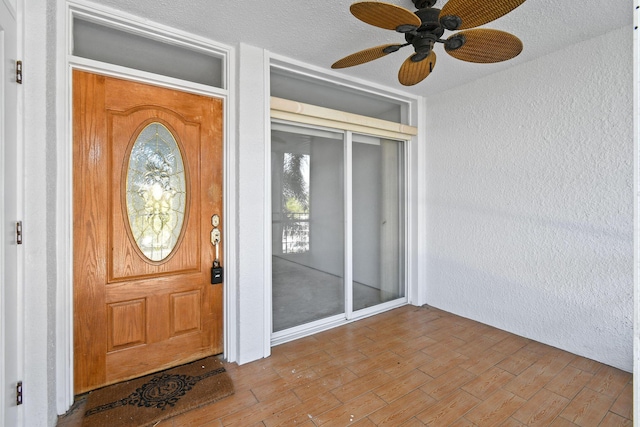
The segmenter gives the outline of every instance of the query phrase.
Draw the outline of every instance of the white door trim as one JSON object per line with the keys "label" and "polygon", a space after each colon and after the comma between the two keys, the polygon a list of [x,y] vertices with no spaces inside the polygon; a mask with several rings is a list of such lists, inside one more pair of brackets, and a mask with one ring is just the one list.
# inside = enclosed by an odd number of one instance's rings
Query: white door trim
{"label": "white door trim", "polygon": [[634,351],[633,372],[634,376],[633,387],[634,400],[633,411],[634,426],[638,424],[640,419],[640,380],[640,269],[640,36],[638,28],[640,24],[640,0],[634,0],[634,9],[633,55],[634,91],[633,97],[634,103],[634,158],[633,162],[634,168],[634,280],[634,320],[633,347]]}
{"label": "white door trim", "polygon": [[0,366],[0,424],[20,426],[24,423],[24,407],[16,404],[16,383],[23,380],[24,333],[23,296],[22,292],[24,279],[22,274],[24,263],[23,248],[17,244],[15,226],[17,221],[22,219],[24,198],[21,162],[23,157],[24,141],[20,125],[22,118],[22,92],[15,78],[17,60],[21,59],[22,51],[20,47],[22,26],[17,9],[22,8],[22,0],[8,2],[4,0],[0,2],[0,103],[0,162],[3,166],[0,172],[0,223],[2,227],[3,243],[0,249],[0,348],[3,356]]}
{"label": "white door trim", "polygon": [[[235,87],[235,54],[233,48],[208,39],[152,22],[112,9],[87,2],[69,1],[58,6],[57,74],[56,97],[57,101],[56,110],[62,113],[57,115],[57,186],[56,217],[57,277],[56,314],[56,407],[58,414],[63,414],[72,406],[74,397],[73,376],[73,254],[72,239],[73,234],[72,151],[72,91],[71,76],[73,68],[213,97],[223,99],[225,120],[224,139],[224,206],[226,255],[225,259],[224,318],[224,344],[225,358],[230,361],[236,361],[236,330],[233,319],[236,302],[235,285],[236,278],[235,241],[235,200],[236,186],[234,177],[235,171],[235,107],[232,95]],[[93,16],[117,26],[122,26],[148,36],[155,36],[159,39],[209,49],[218,53],[224,58],[224,88],[217,88],[77,57],[71,56],[72,38],[72,20],[75,12]]]}

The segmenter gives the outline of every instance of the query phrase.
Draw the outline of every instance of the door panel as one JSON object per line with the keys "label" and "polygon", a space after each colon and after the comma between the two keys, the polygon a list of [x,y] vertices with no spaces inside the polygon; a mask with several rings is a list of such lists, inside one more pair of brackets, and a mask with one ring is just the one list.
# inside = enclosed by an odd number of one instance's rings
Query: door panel
{"label": "door panel", "polygon": [[353,266],[353,310],[356,311],[400,298],[405,297],[404,260],[404,184],[403,175],[404,155],[402,142],[355,134],[353,139],[352,174],[353,198],[352,220],[353,224],[352,252]]}
{"label": "door panel", "polygon": [[278,332],[345,313],[344,246],[344,133],[313,129],[312,133],[306,128],[273,123],[271,141],[272,175],[271,179],[272,199],[272,272],[273,332]]}
{"label": "door panel", "polygon": [[[215,250],[209,240],[212,214],[222,215],[222,100],[82,72],[73,71],[74,117],[74,308],[75,392],[79,393],[222,352],[222,285],[210,285],[210,270]],[[186,198],[184,220],[176,245],[166,258],[156,262],[146,257],[134,239],[129,222],[126,196],[129,156],[139,134],[149,123],[158,123],[168,129],[177,144],[184,168]],[[150,158],[155,155],[160,161],[147,163],[148,180],[165,179],[171,172],[167,165],[171,159],[159,151],[150,151]],[[164,220],[154,223],[154,218],[170,218],[176,213],[168,207],[161,212],[145,206],[144,215],[149,224],[165,224]],[[153,205],[151,186],[143,196]]]}

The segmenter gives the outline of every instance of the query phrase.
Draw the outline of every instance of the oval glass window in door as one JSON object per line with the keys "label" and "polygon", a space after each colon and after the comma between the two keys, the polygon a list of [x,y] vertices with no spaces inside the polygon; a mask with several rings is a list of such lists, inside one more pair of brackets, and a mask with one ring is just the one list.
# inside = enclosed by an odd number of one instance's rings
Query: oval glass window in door
{"label": "oval glass window in door", "polygon": [[146,126],[137,137],[129,155],[125,192],[126,196],[126,206],[130,229],[135,242],[144,256],[150,260],[156,262],[165,260],[172,252],[178,243],[184,222],[187,195],[185,171],[182,154],[174,135],[162,123],[154,122]]}

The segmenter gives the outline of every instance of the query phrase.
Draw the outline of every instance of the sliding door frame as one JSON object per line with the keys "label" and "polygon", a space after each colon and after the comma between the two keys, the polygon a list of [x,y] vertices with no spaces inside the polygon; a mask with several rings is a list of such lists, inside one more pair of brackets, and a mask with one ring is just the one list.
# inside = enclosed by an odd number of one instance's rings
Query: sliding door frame
{"label": "sliding door frame", "polygon": [[[392,309],[410,303],[409,268],[409,228],[410,218],[409,211],[408,172],[409,154],[408,146],[418,133],[415,127],[328,109],[272,97],[271,104],[271,122],[287,124],[304,128],[324,130],[343,134],[344,202],[344,276],[344,313],[328,317],[271,334],[271,345],[277,345]],[[353,165],[353,133],[400,141],[403,145],[403,167],[401,179],[403,183],[404,221],[403,233],[404,251],[403,264],[400,268],[405,268],[403,296],[374,306],[358,310],[353,310],[353,181],[352,177]],[[270,277],[265,278],[268,284],[271,313],[273,313],[272,299],[273,287],[270,267]],[[271,162],[271,149],[269,155],[267,176],[272,177]],[[271,227],[269,225],[267,241],[272,242]],[[271,250],[265,263],[271,264]],[[274,212],[270,207],[267,212]],[[271,201],[270,195],[267,200]]]}

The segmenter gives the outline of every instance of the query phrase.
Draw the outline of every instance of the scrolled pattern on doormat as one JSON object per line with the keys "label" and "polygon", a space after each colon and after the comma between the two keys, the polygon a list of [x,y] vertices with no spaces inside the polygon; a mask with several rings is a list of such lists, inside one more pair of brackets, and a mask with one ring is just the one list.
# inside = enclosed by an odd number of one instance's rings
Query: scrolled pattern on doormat
{"label": "scrolled pattern on doormat", "polygon": [[83,420],[83,426],[151,425],[165,419],[206,404],[211,403],[233,394],[233,385],[222,363],[215,357],[208,358],[162,372],[99,389],[89,394]]}
{"label": "scrolled pattern on doormat", "polygon": [[178,400],[192,389],[196,383],[205,378],[225,372],[227,372],[223,367],[198,377],[192,377],[184,375],[172,375],[162,374],[161,376],[152,378],[149,382],[145,384],[130,395],[123,399],[93,408],[85,412],[85,416],[89,416],[103,411],[113,409],[120,406],[129,405],[151,408],[152,407],[163,410],[168,406],[174,407]]}

